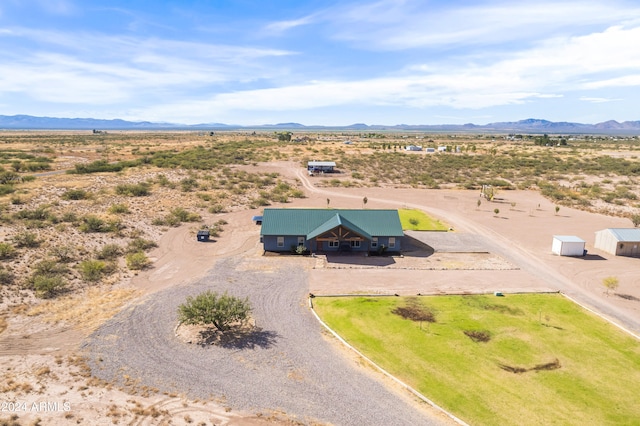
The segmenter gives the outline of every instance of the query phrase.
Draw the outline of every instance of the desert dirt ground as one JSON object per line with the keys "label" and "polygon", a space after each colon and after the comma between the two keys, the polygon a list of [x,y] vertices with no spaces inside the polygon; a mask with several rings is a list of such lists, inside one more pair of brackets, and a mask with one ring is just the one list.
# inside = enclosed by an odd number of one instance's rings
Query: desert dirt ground
{"label": "desert dirt ground", "polygon": [[[489,255],[473,250],[457,253],[435,252],[425,255],[410,251],[384,264],[370,264],[360,258],[349,259],[319,256],[305,260],[310,292],[314,294],[398,294],[402,295],[493,292],[561,291],[593,310],[636,333],[640,333],[640,259],[618,257],[593,249],[595,231],[610,227],[629,227],[628,220],[563,207],[556,213],[553,204],[534,191],[506,191],[499,194],[495,202],[483,201],[478,208],[479,193],[475,191],[392,188],[329,188],[319,185],[325,177],[307,177],[304,169],[290,162],[251,166],[253,170],[274,171],[299,181],[307,197],[281,206],[286,207],[326,207],[329,198],[331,208],[362,208],[364,196],[368,199],[367,208],[419,208],[449,224],[455,234],[472,235],[488,248]],[[26,424],[40,418],[45,424],[110,423],[152,424],[170,421],[174,424],[261,424],[269,422],[290,423],[286,417],[273,413],[267,418],[237,411],[216,401],[192,401],[179,394],[129,393],[117,387],[93,381],[76,350],[91,330],[61,324],[51,325],[36,317],[26,319],[24,323],[10,323],[0,337],[0,359],[5,381],[0,393],[3,402],[27,402],[27,410],[0,413],[0,420],[18,414],[18,422]],[[223,234],[212,243],[198,243],[195,238],[195,225],[184,225],[171,229],[160,238],[158,248],[151,252],[153,267],[132,276],[125,286],[136,291],[131,304],[158,291],[192,282],[206,275],[213,263],[212,259],[241,258],[258,268],[274,268],[272,262],[286,264],[287,256],[265,257],[259,247],[259,228],[250,219],[259,211],[247,210],[217,215],[228,222]],[[551,255],[552,235],[576,235],[587,241],[588,256],[580,259]],[[606,295],[601,279],[612,275],[619,278],[620,285],[613,295]],[[37,411],[38,404],[45,402],[62,404],[62,400],[70,402],[71,410],[52,406]]]}

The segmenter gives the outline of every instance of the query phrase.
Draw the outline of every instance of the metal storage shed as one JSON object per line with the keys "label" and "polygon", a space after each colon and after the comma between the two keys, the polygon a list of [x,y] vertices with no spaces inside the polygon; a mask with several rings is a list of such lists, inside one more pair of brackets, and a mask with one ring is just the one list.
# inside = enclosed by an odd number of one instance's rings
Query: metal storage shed
{"label": "metal storage shed", "polygon": [[596,232],[595,243],[594,247],[615,255],[623,256],[640,257],[640,229],[632,228],[609,228]]}
{"label": "metal storage shed", "polygon": [[576,236],[570,236],[554,235],[553,238],[552,249],[552,253],[562,256],[583,256],[586,254],[585,249],[585,241],[580,238]]}

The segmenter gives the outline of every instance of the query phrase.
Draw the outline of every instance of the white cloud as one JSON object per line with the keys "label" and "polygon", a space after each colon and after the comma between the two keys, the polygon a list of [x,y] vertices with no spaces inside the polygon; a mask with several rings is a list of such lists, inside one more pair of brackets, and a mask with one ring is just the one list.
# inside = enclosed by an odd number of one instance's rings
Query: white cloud
{"label": "white cloud", "polygon": [[291,29],[302,26],[308,25],[314,22],[314,15],[310,15],[298,19],[281,21],[273,22],[266,25],[265,30],[269,33],[273,33],[277,34],[282,33]]}
{"label": "white cloud", "polygon": [[339,6],[323,13],[324,20],[331,25],[336,38],[351,41],[364,48],[391,50],[430,47],[438,49],[451,45],[466,46],[485,44],[501,44],[510,40],[529,40],[533,37],[537,38],[594,25],[608,25],[613,21],[625,21],[640,15],[640,9],[635,5],[613,1],[605,2],[561,1],[485,2],[470,6],[439,7],[430,3],[416,0],[401,1],[385,0],[376,3]]}
{"label": "white cloud", "polygon": [[605,103],[610,102],[621,101],[624,99],[616,99],[597,97],[586,97],[584,96],[579,98],[580,101],[588,102],[593,103]]}
{"label": "white cloud", "polygon": [[[640,84],[640,76],[630,76],[612,80],[611,76],[640,66],[640,51],[634,48],[636,40],[640,39],[640,28],[628,28],[615,27],[602,32],[579,37],[557,38],[546,42],[537,47],[510,55],[500,61],[486,65],[479,64],[462,68],[445,63],[409,66],[401,75],[350,81],[332,81],[316,80],[301,84],[219,94],[195,103],[179,103],[175,109],[196,114],[203,110],[214,115],[232,111],[288,111],[357,105],[420,108],[444,106],[462,109],[478,109],[506,105],[524,104],[539,99],[563,98],[568,93],[607,84]],[[585,95],[582,99],[596,99]]]}

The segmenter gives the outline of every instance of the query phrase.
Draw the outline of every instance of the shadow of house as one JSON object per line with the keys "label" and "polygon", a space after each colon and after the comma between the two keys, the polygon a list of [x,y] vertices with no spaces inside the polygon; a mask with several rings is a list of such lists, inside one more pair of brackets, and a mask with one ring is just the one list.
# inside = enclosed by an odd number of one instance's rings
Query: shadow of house
{"label": "shadow of house", "polygon": [[431,256],[435,253],[435,249],[426,243],[406,234],[404,235],[403,242],[403,254],[405,257],[426,258]]}

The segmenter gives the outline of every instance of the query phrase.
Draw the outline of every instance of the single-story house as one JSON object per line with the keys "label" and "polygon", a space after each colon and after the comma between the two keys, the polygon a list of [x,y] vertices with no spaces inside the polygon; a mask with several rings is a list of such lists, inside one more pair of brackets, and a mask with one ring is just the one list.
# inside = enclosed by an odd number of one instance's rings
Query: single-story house
{"label": "single-story house", "polygon": [[348,251],[373,252],[385,251],[396,252],[401,250],[401,241],[404,234],[397,210],[361,209],[289,209],[267,208],[264,209],[260,235],[265,251],[284,252],[294,250],[300,246],[304,247],[305,251],[316,252]]}
{"label": "single-story house", "polygon": [[336,167],[336,163],[332,161],[309,161],[307,164],[307,170],[311,172],[333,172],[335,167]]}
{"label": "single-story house", "polygon": [[609,228],[603,230],[597,231],[595,237],[595,243],[593,247],[615,255],[623,256],[640,257],[640,229],[634,228]]}
{"label": "single-story house", "polygon": [[568,236],[554,235],[553,238],[552,249],[552,253],[562,256],[583,256],[586,254],[585,249],[585,241],[580,238],[576,236]]}
{"label": "single-story house", "polygon": [[422,151],[422,146],[410,145],[409,145],[405,147],[406,152],[407,151]]}

